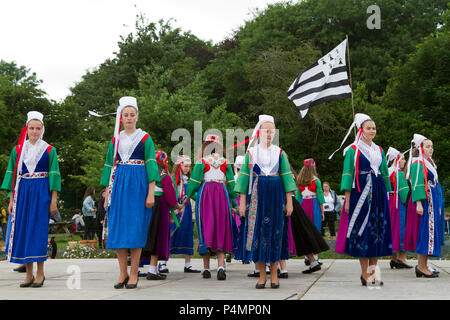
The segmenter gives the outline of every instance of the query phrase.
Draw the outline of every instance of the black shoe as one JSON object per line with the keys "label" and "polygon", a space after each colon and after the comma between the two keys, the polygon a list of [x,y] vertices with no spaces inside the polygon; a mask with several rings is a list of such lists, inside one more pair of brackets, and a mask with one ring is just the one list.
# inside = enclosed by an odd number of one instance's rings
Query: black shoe
{"label": "black shoe", "polygon": [[31,287],[35,279],[33,275],[33,277],[32,280],[30,282],[26,283],[21,283],[20,286],[22,288]]}
{"label": "black shoe", "polygon": [[145,277],[149,274],[145,273],[138,271],[138,277]]}
{"label": "black shoe", "polygon": [[321,270],[321,267],[318,263],[316,266],[312,267],[310,265],[310,268],[301,272],[304,274],[308,274]]}
{"label": "black shoe", "polygon": [[[169,273],[169,270],[165,264],[160,264],[158,267],[159,274],[160,273]],[[164,267],[164,268],[161,267],[165,266]]]}
{"label": "black shoe", "polygon": [[125,286],[126,289],[133,289],[137,288],[137,283],[138,285],[139,278],[137,278],[137,280],[135,284],[128,284],[128,282]]}
{"label": "black shoe", "polygon": [[361,274],[360,279],[363,286],[367,286],[367,282],[362,276]]}
{"label": "black shoe", "polygon": [[257,289],[264,289],[266,284],[266,282],[265,282],[262,284],[257,283],[255,287]]}
{"label": "black shoe", "polygon": [[402,267],[398,262],[398,261],[391,260],[389,264],[390,264],[390,268],[392,269],[396,268],[394,269],[401,269]]}
{"label": "black shoe", "polygon": [[218,270],[217,275],[217,280],[226,280],[226,275],[225,270],[221,268],[221,269]]}
{"label": "black shoe", "polygon": [[123,282],[119,282],[114,285],[115,290],[116,289],[120,289],[124,288],[124,286],[128,283],[129,277],[128,275]]}
{"label": "black shoe", "polygon": [[201,270],[194,269],[191,265],[189,268],[185,267],[184,268],[184,272],[187,273],[201,273]]}
{"label": "black shoe", "polygon": [[150,273],[147,273],[146,279],[149,280],[164,280],[166,279],[166,275],[164,275],[157,273],[159,274],[155,274],[148,272]]}
{"label": "black shoe", "polygon": [[202,273],[202,275],[204,279],[208,279],[211,278],[211,274],[210,271],[206,270],[205,269]]}
{"label": "black shoe", "polygon": [[318,260],[317,261],[320,266],[324,264]]}
{"label": "black shoe", "polygon": [[278,276],[280,278],[287,279],[288,277],[288,272],[284,272],[282,273],[280,272]]}
{"label": "black shoe", "polygon": [[274,289],[278,289],[280,287],[279,283],[271,283],[271,288]]}
{"label": "black shoe", "polygon": [[45,279],[45,277],[44,275],[42,282],[38,283],[34,282],[31,284],[31,287],[34,288],[42,287],[44,283]]}
{"label": "black shoe", "polygon": [[22,265],[12,270],[20,273],[25,273],[26,271],[26,266],[24,265]]}
{"label": "black shoe", "polygon": [[[406,264],[400,260],[397,260],[396,262],[399,267],[402,268],[409,269],[413,268],[413,267],[407,264]],[[392,265],[391,268],[392,270]]]}
{"label": "black shoe", "polygon": [[260,272],[255,270],[256,271],[254,271],[250,273],[248,273],[248,277],[258,277],[260,276]]}
{"label": "black shoe", "polygon": [[439,275],[435,273],[433,273],[429,275],[424,273],[417,268],[417,265],[415,268],[416,277],[418,278],[420,277],[431,278],[435,278],[439,277]]}
{"label": "black shoe", "polygon": [[231,255],[229,254],[227,254],[226,258],[226,262],[231,263]]}
{"label": "black shoe", "polygon": [[305,258],[304,261],[305,265],[308,266],[310,265],[310,261],[309,260]]}

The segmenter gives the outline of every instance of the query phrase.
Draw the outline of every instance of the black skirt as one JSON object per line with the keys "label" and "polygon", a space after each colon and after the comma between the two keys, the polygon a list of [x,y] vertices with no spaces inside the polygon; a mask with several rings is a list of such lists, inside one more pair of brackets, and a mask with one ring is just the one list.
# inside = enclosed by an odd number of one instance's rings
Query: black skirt
{"label": "black skirt", "polygon": [[321,234],[313,223],[308,217],[301,206],[299,202],[293,197],[293,211],[291,217],[291,225],[293,237],[296,249],[296,256],[303,256],[307,254],[317,254],[329,250],[329,246],[323,238]]}
{"label": "black skirt", "polygon": [[155,202],[152,208],[152,215],[148,232],[147,237],[147,241],[145,246],[142,250],[141,257],[142,259],[148,258],[156,252],[157,238],[159,225],[160,215],[160,196],[155,196]]}

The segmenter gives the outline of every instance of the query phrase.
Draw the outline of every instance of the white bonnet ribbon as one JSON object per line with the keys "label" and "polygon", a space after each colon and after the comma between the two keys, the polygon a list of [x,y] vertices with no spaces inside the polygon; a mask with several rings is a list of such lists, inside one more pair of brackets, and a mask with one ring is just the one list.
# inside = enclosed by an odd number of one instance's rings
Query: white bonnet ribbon
{"label": "white bonnet ribbon", "polygon": [[330,160],[331,160],[335,153],[341,149],[343,145],[346,141],[351,132],[352,128],[357,124],[355,123],[357,122],[353,121],[349,128],[347,133],[341,143],[338,149],[333,152],[328,158]]}

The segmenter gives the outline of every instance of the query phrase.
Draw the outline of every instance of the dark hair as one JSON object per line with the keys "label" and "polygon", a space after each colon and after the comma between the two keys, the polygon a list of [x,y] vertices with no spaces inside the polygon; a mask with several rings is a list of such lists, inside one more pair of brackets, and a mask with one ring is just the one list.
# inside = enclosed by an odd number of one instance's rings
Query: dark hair
{"label": "dark hair", "polygon": [[94,199],[95,191],[94,187],[93,186],[89,186],[86,190],[84,194],[83,200],[84,200],[89,196],[91,196],[93,200]]}
{"label": "dark hair", "polygon": [[74,210],[75,214],[80,214],[81,213],[82,215],[82,211],[80,209],[76,209]]}
{"label": "dark hair", "polygon": [[102,195],[104,191],[105,193],[107,189],[105,188],[101,190],[98,196],[98,201],[99,203],[102,199]]}

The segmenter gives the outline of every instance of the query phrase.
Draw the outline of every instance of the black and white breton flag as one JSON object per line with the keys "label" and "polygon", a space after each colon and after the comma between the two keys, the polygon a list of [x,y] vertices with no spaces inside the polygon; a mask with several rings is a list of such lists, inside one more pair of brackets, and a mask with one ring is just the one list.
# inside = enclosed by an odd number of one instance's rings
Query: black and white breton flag
{"label": "black and white breton flag", "polygon": [[310,107],[317,105],[321,103],[333,100],[338,100],[351,97],[351,89],[349,85],[346,62],[346,52],[347,38],[335,48],[320,59],[315,63],[301,73],[293,82],[288,91],[288,98],[293,101],[300,111],[300,117],[304,118]]}

